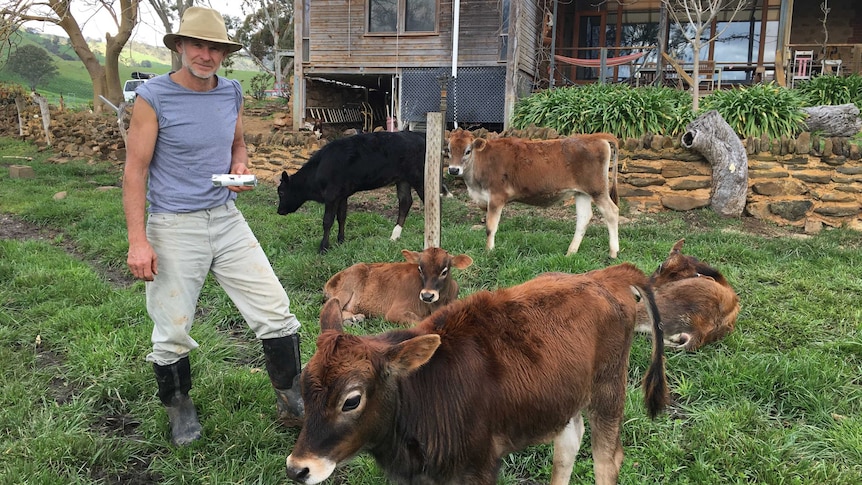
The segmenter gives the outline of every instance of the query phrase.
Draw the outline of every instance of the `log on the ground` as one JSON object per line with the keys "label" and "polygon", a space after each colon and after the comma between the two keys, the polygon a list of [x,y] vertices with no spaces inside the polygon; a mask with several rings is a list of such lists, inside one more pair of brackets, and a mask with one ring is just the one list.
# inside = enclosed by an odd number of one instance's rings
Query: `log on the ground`
{"label": "log on the ground", "polygon": [[860,118],[860,110],[853,103],[840,105],[824,105],[804,108],[802,109],[807,115],[804,125],[805,131],[814,132],[819,132],[824,136],[853,137],[862,130],[862,118]]}
{"label": "log on the ground", "polygon": [[748,162],[746,150],[738,136],[716,110],[710,110],[689,123],[683,136],[681,142],[684,147],[698,152],[711,163],[712,171],[712,181],[710,197],[710,206],[722,216],[740,216],[744,210],[748,189]]}

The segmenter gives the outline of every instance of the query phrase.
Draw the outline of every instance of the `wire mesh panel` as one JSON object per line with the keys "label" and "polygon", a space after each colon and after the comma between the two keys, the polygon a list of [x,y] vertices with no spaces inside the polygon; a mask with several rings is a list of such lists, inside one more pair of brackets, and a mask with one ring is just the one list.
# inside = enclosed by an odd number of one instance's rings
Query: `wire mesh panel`
{"label": "wire mesh panel", "polygon": [[[504,119],[505,81],[505,67],[458,68],[456,79],[449,79],[447,86],[447,104],[446,121],[462,123],[502,123]],[[409,122],[424,122],[428,112],[440,112],[440,77],[450,75],[451,68],[432,68],[430,69],[403,69],[402,74],[402,87],[401,110],[403,120]]]}

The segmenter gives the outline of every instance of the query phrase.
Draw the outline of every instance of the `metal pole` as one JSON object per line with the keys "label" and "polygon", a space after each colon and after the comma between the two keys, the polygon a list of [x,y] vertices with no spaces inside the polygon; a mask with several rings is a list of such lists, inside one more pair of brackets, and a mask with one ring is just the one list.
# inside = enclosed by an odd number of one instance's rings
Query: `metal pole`
{"label": "metal pole", "polygon": [[558,7],[558,1],[554,0],[553,5],[552,30],[551,50],[550,61],[550,72],[549,87],[553,90],[555,83],[555,57],[556,35],[556,23]]}

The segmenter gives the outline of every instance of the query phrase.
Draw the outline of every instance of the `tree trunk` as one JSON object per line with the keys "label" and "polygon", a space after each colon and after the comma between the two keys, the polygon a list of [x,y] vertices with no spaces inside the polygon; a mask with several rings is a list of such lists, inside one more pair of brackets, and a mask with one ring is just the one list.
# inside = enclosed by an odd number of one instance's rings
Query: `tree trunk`
{"label": "tree trunk", "polygon": [[[49,4],[51,8],[58,17],[56,24],[62,28],[68,35],[73,48],[87,70],[93,84],[93,110],[100,114],[104,108],[99,95],[103,95],[117,105],[123,100],[122,88],[119,77],[118,68],[118,57],[138,22],[139,0],[119,0],[119,20],[118,33],[114,36],[106,34],[105,66],[101,65],[98,59],[90,49],[77,21],[68,10],[68,1],[60,0],[50,0]],[[104,7],[111,13],[116,21],[117,15],[110,8]]]}
{"label": "tree trunk", "polygon": [[862,131],[862,118],[860,118],[860,110],[853,104],[845,104],[843,105],[827,105],[803,108],[803,110],[808,116],[804,123],[806,131],[815,132],[819,132],[824,136],[830,136],[851,137]]}
{"label": "tree trunk", "polygon": [[[161,21],[164,28],[165,33],[175,33],[173,26],[174,17],[181,19],[185,11],[194,4],[194,0],[173,0],[173,5],[168,1],[152,0],[148,0],[153,10]],[[181,57],[176,53],[171,50],[171,71],[178,71],[182,66]]]}
{"label": "tree trunk", "polygon": [[735,132],[716,110],[710,110],[691,122],[681,140],[683,146],[701,153],[712,165],[712,182],[710,198],[710,206],[720,215],[730,217],[740,216],[744,210],[748,189],[748,162],[745,148]]}
{"label": "tree trunk", "polygon": [[93,106],[94,112],[98,113],[102,112],[103,107],[98,96],[107,94],[105,87],[105,77],[104,68],[89,47],[87,42],[81,31],[77,21],[69,15],[60,19],[58,25],[69,35],[70,43],[81,61],[84,65],[90,77],[93,84]]}

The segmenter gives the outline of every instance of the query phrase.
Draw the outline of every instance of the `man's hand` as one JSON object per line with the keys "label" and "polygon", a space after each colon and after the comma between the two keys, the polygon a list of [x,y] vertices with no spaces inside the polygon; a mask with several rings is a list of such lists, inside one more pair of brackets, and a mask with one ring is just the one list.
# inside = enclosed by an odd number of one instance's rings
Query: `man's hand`
{"label": "man's hand", "polygon": [[[231,166],[230,174],[241,175],[246,175],[252,173],[245,164],[241,163],[236,163]],[[254,189],[254,186],[228,186],[227,189],[237,193],[245,191]]]}
{"label": "man's hand", "polygon": [[158,257],[149,243],[130,246],[128,253],[127,264],[131,272],[134,277],[146,281],[153,281],[154,277],[158,271]]}

